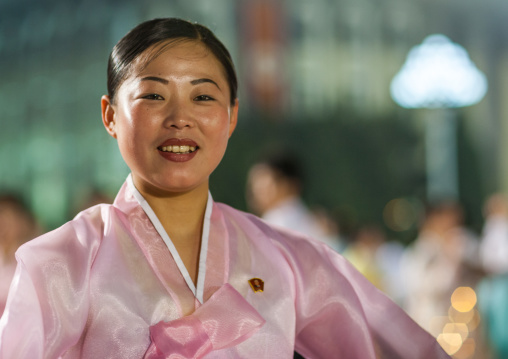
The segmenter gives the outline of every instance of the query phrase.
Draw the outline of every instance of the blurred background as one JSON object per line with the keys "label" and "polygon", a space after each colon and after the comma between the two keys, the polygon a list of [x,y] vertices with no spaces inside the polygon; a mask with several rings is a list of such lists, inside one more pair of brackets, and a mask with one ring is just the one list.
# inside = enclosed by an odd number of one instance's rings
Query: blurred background
{"label": "blurred background", "polygon": [[[508,27],[504,24],[508,13],[507,0],[285,0],[42,0],[0,0],[0,191],[20,195],[44,231],[58,227],[90,203],[112,200],[128,173],[114,141],[102,128],[99,97],[106,92],[106,65],[111,48],[130,29],[141,21],[156,17],[173,16],[199,22],[211,28],[232,52],[240,79],[240,121],[224,159],[210,180],[214,199],[244,210],[251,210],[246,193],[249,170],[262,154],[286,151],[296,156],[304,174],[301,196],[310,209],[333,221],[341,252],[361,242],[361,250],[387,242],[404,251],[416,247],[424,229],[437,225],[427,223],[436,208],[449,215],[449,207],[457,210],[448,224],[467,230],[467,240],[455,242],[450,252],[473,273],[468,280],[445,283],[447,303],[456,288],[474,288],[491,274],[468,252],[479,252],[487,220],[484,204],[492,194],[508,192],[508,145]],[[449,52],[462,55],[462,60],[453,59],[450,69],[470,66],[447,84],[471,77],[477,80],[459,85],[460,92],[474,92],[462,101],[446,91],[446,84],[433,84],[421,100],[411,86],[420,89],[433,74],[419,76],[408,82],[411,89],[395,87],[394,78],[410,65],[410,54],[416,54],[434,33]],[[456,358],[495,358],[493,350],[482,348],[490,339],[455,328],[442,329],[453,319],[438,325],[436,336],[444,333]],[[392,293],[396,300],[406,301],[407,293]],[[407,260],[401,256],[400,262],[417,263],[416,259]],[[433,60],[437,67],[446,60]],[[411,63],[419,64],[425,59],[419,58]]]}

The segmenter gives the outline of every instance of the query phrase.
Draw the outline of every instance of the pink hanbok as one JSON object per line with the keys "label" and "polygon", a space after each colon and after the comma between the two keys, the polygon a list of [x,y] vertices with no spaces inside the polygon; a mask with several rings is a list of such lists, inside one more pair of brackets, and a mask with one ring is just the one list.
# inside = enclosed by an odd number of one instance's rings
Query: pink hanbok
{"label": "pink hanbok", "polygon": [[373,359],[378,358],[448,358],[434,339],[417,325],[397,306],[359,274],[345,259],[321,242],[269,226],[260,219],[209,199],[205,214],[197,284],[194,284],[170,239],[152,210],[128,177],[113,205],[99,205],[82,212],[73,221],[22,246],[17,253],[18,266],[10,291],[6,309],[0,323],[0,358],[32,359],[45,358],[292,358],[294,349],[307,358]]}

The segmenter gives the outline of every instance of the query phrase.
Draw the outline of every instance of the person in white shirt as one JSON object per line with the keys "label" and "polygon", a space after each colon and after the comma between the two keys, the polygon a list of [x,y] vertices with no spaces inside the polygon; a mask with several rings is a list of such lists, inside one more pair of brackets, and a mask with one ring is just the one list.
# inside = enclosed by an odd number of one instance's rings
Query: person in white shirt
{"label": "person in white shirt", "polygon": [[252,211],[259,215],[268,223],[295,231],[324,242],[334,249],[338,251],[340,244],[338,238],[333,238],[326,233],[316,217],[304,202],[301,196],[303,185],[303,172],[301,164],[297,157],[287,152],[281,151],[274,151],[275,153],[265,157],[253,165],[249,171],[247,186],[247,198],[248,204]]}
{"label": "person in white shirt", "polygon": [[508,201],[504,195],[500,194],[495,194],[488,198],[484,206],[485,222],[483,230],[480,251],[482,266],[485,271],[490,274],[499,274],[508,273]]}

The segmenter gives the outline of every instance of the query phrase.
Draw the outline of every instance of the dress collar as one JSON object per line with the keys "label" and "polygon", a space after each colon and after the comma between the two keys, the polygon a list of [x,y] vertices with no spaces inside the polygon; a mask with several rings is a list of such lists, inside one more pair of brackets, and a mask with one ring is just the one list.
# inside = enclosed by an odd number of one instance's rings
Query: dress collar
{"label": "dress collar", "polygon": [[208,249],[210,226],[210,222],[213,205],[213,200],[209,191],[208,196],[203,225],[203,231],[201,241],[201,245],[198,272],[197,284],[195,286],[190,276],[190,275],[172,241],[153,210],[145,199],[135,186],[132,179],[132,175],[130,173],[126,180],[129,189],[138,203],[142,208],[165,243],[176,263],[190,290],[194,293],[195,298],[203,305],[203,296],[206,272],[206,264]]}

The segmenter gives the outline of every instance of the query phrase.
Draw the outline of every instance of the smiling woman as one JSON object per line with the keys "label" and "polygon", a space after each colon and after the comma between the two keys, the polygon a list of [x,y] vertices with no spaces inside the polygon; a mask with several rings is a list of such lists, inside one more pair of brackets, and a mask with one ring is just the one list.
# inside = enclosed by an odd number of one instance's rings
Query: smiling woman
{"label": "smiling woman", "polygon": [[[146,51],[157,53],[146,61],[134,61],[129,70],[129,74],[121,83],[112,104],[110,95],[102,98],[103,118],[108,132],[117,139],[123,157],[131,170],[134,183],[144,196],[151,196],[152,190],[193,194],[197,193],[206,200],[209,176],[222,159],[230,136],[236,126],[238,105],[236,99],[231,102],[228,82],[221,64],[205,45],[195,40],[168,41],[155,45]],[[188,153],[180,152],[180,146],[193,146],[195,150]],[[178,147],[178,152],[174,151],[173,147]],[[166,147],[166,151],[162,151],[161,147]]]}
{"label": "smiling woman", "polygon": [[113,49],[108,66],[108,93],[101,100],[103,122],[107,132],[117,140],[120,151],[131,172],[112,205],[101,204],[87,209],[65,225],[22,246],[17,253],[18,264],[5,312],[0,321],[0,358],[292,358],[295,349],[308,358],[447,358],[436,341],[351,266],[345,259],[321,242],[270,226],[258,218],[213,201],[209,188],[209,177],[221,160],[237,123],[238,109],[236,77],[229,53],[207,28],[178,19],[155,19],[141,24],[126,35]]}

